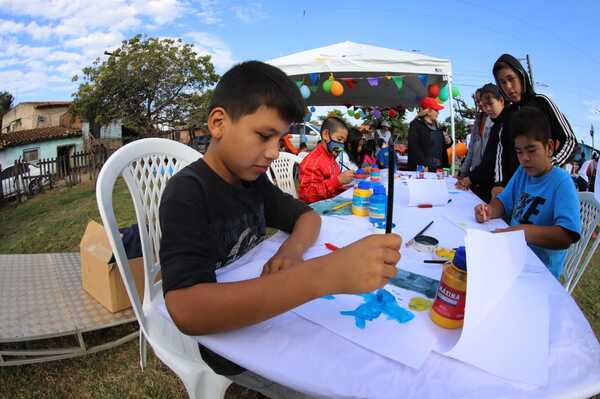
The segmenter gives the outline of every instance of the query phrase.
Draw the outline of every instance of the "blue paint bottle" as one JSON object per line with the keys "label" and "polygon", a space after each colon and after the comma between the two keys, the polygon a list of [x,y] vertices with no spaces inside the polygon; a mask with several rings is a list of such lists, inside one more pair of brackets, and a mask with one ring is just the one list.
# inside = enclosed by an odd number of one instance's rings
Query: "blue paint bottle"
{"label": "blue paint bottle", "polygon": [[369,204],[369,219],[370,223],[375,224],[379,222],[385,222],[386,218],[387,204],[387,197],[385,188],[382,184],[378,183],[372,183],[372,187],[373,193],[370,199]]}

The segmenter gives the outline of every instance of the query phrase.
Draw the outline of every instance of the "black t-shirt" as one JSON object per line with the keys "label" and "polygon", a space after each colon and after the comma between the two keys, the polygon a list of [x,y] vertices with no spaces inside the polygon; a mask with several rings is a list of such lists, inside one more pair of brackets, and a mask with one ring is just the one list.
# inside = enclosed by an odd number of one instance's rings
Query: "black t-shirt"
{"label": "black t-shirt", "polygon": [[[216,282],[215,270],[236,260],[253,248],[265,238],[267,225],[290,233],[299,217],[311,208],[276,187],[263,175],[253,182],[242,182],[242,186],[236,187],[226,182],[211,169],[201,158],[183,169],[169,180],[162,197],[160,207],[160,224],[162,233],[160,251],[160,258],[163,292],[189,287],[201,283]],[[226,375],[237,374],[245,370],[202,347],[201,353],[205,361],[218,373]]]}

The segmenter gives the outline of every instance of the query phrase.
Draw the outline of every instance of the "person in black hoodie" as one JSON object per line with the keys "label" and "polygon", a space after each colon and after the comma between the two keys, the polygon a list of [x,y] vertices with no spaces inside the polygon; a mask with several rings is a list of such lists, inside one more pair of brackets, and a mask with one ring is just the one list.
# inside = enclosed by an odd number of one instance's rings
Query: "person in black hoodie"
{"label": "person in black hoodie", "polygon": [[443,108],[435,99],[427,97],[422,100],[420,105],[421,111],[417,117],[410,123],[408,135],[408,170],[416,170],[417,165],[422,165],[428,167],[430,171],[435,172],[437,168],[441,168],[449,166],[447,149],[452,143],[438,126],[437,121],[438,112]]}
{"label": "person in black hoodie", "polygon": [[577,140],[567,119],[549,97],[534,91],[530,78],[519,61],[511,55],[503,54],[495,63],[493,67],[493,75],[502,93],[512,103],[508,106],[506,122],[504,131],[511,133],[505,135],[501,143],[503,153],[514,159],[514,164],[510,164],[510,168],[504,170],[501,178],[504,187],[518,166],[515,155],[506,152],[514,153],[514,140],[510,126],[511,118],[514,113],[524,106],[529,106],[539,109],[545,116],[551,128],[551,132],[555,145],[553,160],[554,164],[561,166],[570,158],[577,145]]}
{"label": "person in black hoodie", "polygon": [[[502,161],[498,162],[498,153],[500,152],[500,159],[507,163],[509,158],[501,156],[502,149],[500,145],[501,138],[507,135],[505,131],[505,122],[508,112],[503,95],[496,85],[489,83],[481,88],[480,94],[482,110],[486,113],[493,123],[481,162],[470,172],[469,177],[462,179],[457,185],[457,187],[465,190],[470,189],[484,201],[487,203],[491,200],[491,192],[494,185],[501,182],[502,168]],[[504,166],[505,171],[510,168]]]}

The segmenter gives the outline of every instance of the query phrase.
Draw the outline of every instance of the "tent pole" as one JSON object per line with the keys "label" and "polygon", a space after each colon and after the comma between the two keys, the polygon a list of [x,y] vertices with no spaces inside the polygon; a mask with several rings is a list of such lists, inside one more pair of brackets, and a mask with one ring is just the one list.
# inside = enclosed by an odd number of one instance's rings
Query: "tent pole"
{"label": "tent pole", "polygon": [[448,83],[448,94],[450,111],[451,127],[451,134],[453,149],[452,153],[451,168],[451,173],[454,177],[455,169],[455,162],[456,156],[455,151],[456,147],[455,130],[454,109],[453,107],[452,84],[452,79],[451,75],[447,75]]}

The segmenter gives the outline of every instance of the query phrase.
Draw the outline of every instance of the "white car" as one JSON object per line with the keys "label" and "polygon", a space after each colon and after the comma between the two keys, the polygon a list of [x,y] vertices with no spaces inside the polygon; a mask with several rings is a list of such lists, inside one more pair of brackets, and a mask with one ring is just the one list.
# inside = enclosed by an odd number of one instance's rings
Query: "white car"
{"label": "white car", "polygon": [[320,128],[310,123],[304,122],[303,123],[293,124],[290,126],[290,130],[291,142],[296,148],[299,148],[302,129],[304,129],[305,139],[309,152],[316,147],[320,139]]}
{"label": "white car", "polygon": [[19,182],[19,191],[23,194],[35,195],[40,192],[42,185],[46,186],[50,184],[50,179],[46,176],[41,176],[41,169],[34,165],[27,163],[23,163],[22,165],[28,170],[23,170],[21,174],[13,176],[15,167],[14,165],[2,170],[0,174],[0,181],[2,185],[2,194],[4,198],[9,198],[17,195],[17,178]]}

